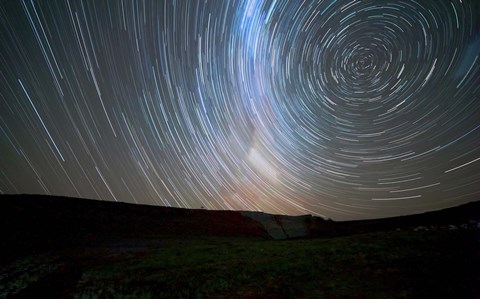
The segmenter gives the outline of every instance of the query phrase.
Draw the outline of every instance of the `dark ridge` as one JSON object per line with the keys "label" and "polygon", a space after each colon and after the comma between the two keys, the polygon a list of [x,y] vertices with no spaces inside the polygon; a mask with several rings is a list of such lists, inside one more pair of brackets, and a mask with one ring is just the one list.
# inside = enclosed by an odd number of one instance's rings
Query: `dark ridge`
{"label": "dark ridge", "polygon": [[16,253],[33,250],[73,246],[79,247],[128,238],[191,237],[241,237],[285,239],[331,237],[363,233],[394,230],[478,228],[480,220],[480,202],[473,202],[457,207],[414,215],[380,219],[338,222],[308,215],[297,216],[274,215],[258,212],[216,211],[162,207],[54,196],[38,195],[0,195],[0,229],[2,237],[0,248],[4,253]]}
{"label": "dark ridge", "polygon": [[347,232],[361,233],[375,231],[386,231],[396,229],[417,229],[424,230],[468,228],[477,228],[480,221],[480,201],[477,201],[450,208],[418,214],[369,220],[362,220],[339,222],[338,223],[342,229]]}
{"label": "dark ridge", "polygon": [[405,216],[365,220],[343,221],[339,222],[309,215],[297,216],[274,215],[258,212],[241,212],[245,215],[261,222],[274,239],[287,239],[310,238],[343,236],[362,233],[381,232],[395,230],[431,230],[454,229],[471,228],[480,229],[480,202],[478,201],[446,209]]}
{"label": "dark ridge", "polygon": [[135,238],[147,238],[191,236],[220,237],[243,237],[270,238],[261,224],[235,211],[219,211],[195,210],[176,208],[141,205],[74,198],[56,196],[34,195],[0,195],[0,228],[2,239],[0,248],[2,252],[28,251],[43,248],[47,249],[65,246],[85,246],[104,242],[108,242],[112,239]]}
{"label": "dark ridge", "polygon": [[[307,215],[298,217],[252,212],[192,210],[40,195],[0,195],[0,202],[0,277],[0,298],[55,298],[92,297],[105,298],[132,297],[175,298],[179,297],[260,298],[307,297],[330,298],[479,298],[479,267],[480,201],[453,208],[416,215],[372,220],[337,222]],[[280,242],[266,239],[311,239]]]}

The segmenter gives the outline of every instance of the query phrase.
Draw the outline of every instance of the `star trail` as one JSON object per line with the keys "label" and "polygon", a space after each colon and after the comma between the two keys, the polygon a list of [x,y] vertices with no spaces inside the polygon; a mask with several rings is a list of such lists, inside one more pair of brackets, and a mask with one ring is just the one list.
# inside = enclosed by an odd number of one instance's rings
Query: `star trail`
{"label": "star trail", "polygon": [[339,220],[387,217],[444,208],[479,199],[480,188],[480,3],[474,0],[402,1],[286,1],[282,0],[214,1],[7,1],[0,2],[0,192],[62,195],[132,203],[190,208],[252,210],[280,214],[312,214]]}

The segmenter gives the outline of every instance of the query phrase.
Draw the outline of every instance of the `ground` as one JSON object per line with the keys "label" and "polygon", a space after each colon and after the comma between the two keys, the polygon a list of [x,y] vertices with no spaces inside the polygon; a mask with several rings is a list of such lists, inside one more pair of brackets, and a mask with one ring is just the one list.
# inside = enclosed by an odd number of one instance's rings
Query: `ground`
{"label": "ground", "polygon": [[32,298],[41,295],[45,298],[314,298],[480,298],[480,263],[479,230],[450,230],[427,231],[399,230],[328,238],[285,240],[267,240],[260,238],[184,237],[167,236],[160,238],[117,238],[105,237],[89,244],[22,254],[2,259],[0,266],[0,298]]}

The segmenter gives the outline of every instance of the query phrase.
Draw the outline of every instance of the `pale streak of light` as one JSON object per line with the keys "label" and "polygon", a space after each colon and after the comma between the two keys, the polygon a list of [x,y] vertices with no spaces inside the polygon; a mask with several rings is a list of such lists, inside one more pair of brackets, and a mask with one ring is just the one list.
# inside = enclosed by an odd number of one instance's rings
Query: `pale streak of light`
{"label": "pale streak of light", "polygon": [[101,178],[108,190],[116,202],[117,201],[118,201],[107,182],[105,180],[103,176],[97,166],[95,166],[95,168],[97,172]]}
{"label": "pale streak of light", "polygon": [[458,169],[468,165],[477,161],[480,160],[480,157],[471,161],[461,165],[445,171],[444,173],[447,173]]}
{"label": "pale streak of light", "polygon": [[434,183],[436,184],[432,184],[424,186],[413,188],[398,190],[389,191],[392,193],[395,193],[411,191],[416,190],[428,188],[434,186],[441,184],[439,183]]}
{"label": "pale streak of light", "polygon": [[29,96],[20,79],[18,79],[18,81],[20,84],[29,101],[33,108],[42,125],[53,144],[54,145],[57,152],[60,156],[63,162],[65,162],[65,160],[63,156],[57,146],[51,135],[45,125],[36,108]]}
{"label": "pale streak of light", "polygon": [[413,196],[404,197],[388,198],[372,198],[372,200],[377,201],[393,201],[398,200],[409,199],[418,198],[422,196],[423,195],[417,195]]}

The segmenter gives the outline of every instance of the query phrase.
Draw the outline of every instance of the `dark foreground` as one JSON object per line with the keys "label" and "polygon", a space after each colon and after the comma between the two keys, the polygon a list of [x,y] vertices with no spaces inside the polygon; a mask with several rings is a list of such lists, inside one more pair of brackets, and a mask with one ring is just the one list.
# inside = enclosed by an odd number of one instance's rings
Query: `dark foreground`
{"label": "dark foreground", "polygon": [[29,195],[0,195],[0,298],[480,298],[480,202],[418,215],[362,221],[339,222],[308,216],[295,217],[233,211],[206,211],[144,206],[71,198]]}
{"label": "dark foreground", "polygon": [[149,239],[131,239],[93,244],[89,247],[67,248],[20,256],[2,262],[0,269],[0,297],[15,298],[70,298],[192,298],[201,297],[224,298],[240,297],[255,298],[470,298],[480,297],[480,259],[478,230],[392,231],[323,239],[295,240],[272,240],[241,238],[200,237]]}

